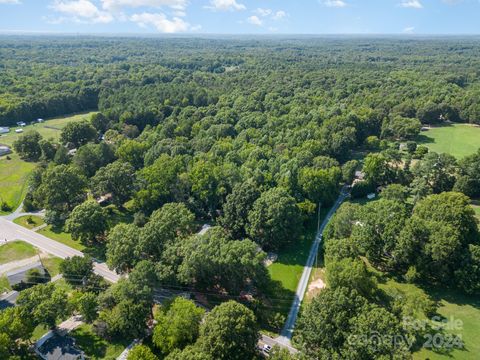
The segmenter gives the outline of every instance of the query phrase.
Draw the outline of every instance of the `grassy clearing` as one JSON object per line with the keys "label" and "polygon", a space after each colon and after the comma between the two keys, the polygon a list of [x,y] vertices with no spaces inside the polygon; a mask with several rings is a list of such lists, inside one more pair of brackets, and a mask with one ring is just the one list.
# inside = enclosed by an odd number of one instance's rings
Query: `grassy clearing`
{"label": "grassy clearing", "polygon": [[[317,222],[313,220],[304,233],[297,242],[279,252],[277,260],[272,264],[268,268],[272,281],[270,287],[266,290],[266,294],[269,299],[274,310],[286,316],[289,310],[299,281],[309,254],[310,248],[315,237],[317,226]],[[329,209],[323,209],[321,212],[321,220],[325,217]]]}
{"label": "grassy clearing", "polygon": [[100,337],[93,332],[91,325],[85,324],[70,333],[71,336],[76,339],[76,342],[79,348],[83,350],[88,358],[93,360],[100,359],[112,359],[118,357],[130,343],[130,340],[112,341],[108,341]]}
{"label": "grassy clearing", "polygon": [[[5,202],[14,210],[19,206],[26,193],[26,181],[30,172],[36,167],[35,163],[22,161],[15,152],[9,155],[0,157],[0,183],[1,189],[0,196],[0,200]],[[70,122],[75,121],[87,120],[94,112],[66,117],[52,119],[44,122],[26,126],[23,131],[32,130],[37,130],[44,138],[58,140],[62,129]],[[0,143],[12,147],[14,141],[18,139],[22,134],[16,134],[13,127],[10,132],[11,133],[0,135]],[[0,215],[5,213],[0,211]]]}
{"label": "grassy clearing", "polygon": [[438,312],[444,319],[448,320],[447,324],[451,324],[456,320],[461,320],[461,325],[459,330],[446,330],[446,333],[451,333],[460,336],[464,344],[464,349],[456,349],[445,354],[438,353],[431,350],[423,349],[414,354],[414,359],[425,359],[438,360],[457,359],[472,360],[477,359],[480,352],[480,343],[478,340],[478,335],[480,332],[480,304],[479,299],[476,299],[452,292],[444,290],[430,293],[440,304]]}
{"label": "grassy clearing", "polygon": [[[79,114],[71,116],[64,117],[60,117],[48,120],[42,123],[37,123],[30,125],[28,125],[23,128],[25,132],[29,130],[34,130],[39,132],[44,138],[48,139],[53,138],[54,140],[58,140],[60,135],[61,130],[70,122],[82,121],[83,120],[88,120],[92,114],[96,112],[88,112],[90,113]],[[22,134],[18,134],[13,130],[16,128],[11,128],[10,132],[1,136],[0,139],[0,143],[10,146],[12,146],[14,141],[18,139]]]}
{"label": "grassy clearing", "polygon": [[23,217],[16,218],[13,222],[26,228],[31,229],[35,228],[44,224],[44,219],[38,216],[21,216]]}
{"label": "grassy clearing", "polygon": [[35,256],[37,252],[36,248],[29,244],[25,242],[21,241],[13,241],[1,246],[0,247],[0,264],[4,264],[13,261],[20,260],[28,258]]}
{"label": "grassy clearing", "polygon": [[[28,176],[35,167],[36,165],[33,163],[26,162],[20,159],[17,154],[13,153],[8,156],[4,156],[0,157],[0,201],[6,202],[11,208],[11,210],[15,210],[20,204],[25,195],[27,189],[26,185]],[[0,210],[0,214],[6,213]]]}
{"label": "grassy clearing", "polygon": [[[478,359],[478,354],[480,354],[480,342],[478,342],[478,335],[480,332],[480,299],[464,295],[454,290],[442,288],[433,289],[425,288],[425,289],[413,284],[403,283],[387,278],[379,283],[379,288],[387,294],[391,296],[401,294],[412,299],[417,299],[426,294],[436,301],[438,305],[437,316],[443,319],[447,322],[447,328],[441,333],[446,334],[454,334],[460,336],[465,345],[463,349],[453,349],[448,352],[436,352],[430,349],[423,347],[414,353],[414,359],[422,360],[426,359],[433,360],[461,359],[468,360]],[[448,329],[448,324],[453,325],[455,321],[460,321],[461,327],[457,330],[452,328]],[[416,313],[415,316],[419,319],[424,319],[427,317],[422,313]]]}
{"label": "grassy clearing", "polygon": [[421,134],[417,139],[419,143],[427,146],[432,151],[439,153],[448,153],[458,158],[462,158],[468,155],[475,153],[480,147],[480,127],[467,124],[453,124],[451,125],[433,128]]}

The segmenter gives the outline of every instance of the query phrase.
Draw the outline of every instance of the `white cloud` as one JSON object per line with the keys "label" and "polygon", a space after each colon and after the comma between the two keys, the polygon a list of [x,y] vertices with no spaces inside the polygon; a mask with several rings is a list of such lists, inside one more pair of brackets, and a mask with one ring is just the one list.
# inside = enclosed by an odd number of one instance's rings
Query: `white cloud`
{"label": "white cloud", "polygon": [[403,29],[403,33],[408,34],[412,34],[414,33],[415,27],[411,26],[409,27],[407,27]]}
{"label": "white cloud", "polygon": [[262,26],[262,21],[258,16],[254,15],[247,18],[247,20],[248,23],[258,26]]}
{"label": "white cloud", "polygon": [[419,9],[423,8],[423,6],[419,0],[402,0],[402,1],[399,5],[400,7],[407,8],[412,8]]}
{"label": "white cloud", "polygon": [[0,0],[0,4],[21,4],[20,0]]}
{"label": "white cloud", "polygon": [[268,15],[272,14],[272,10],[270,9],[262,8],[258,8],[255,10],[255,14],[256,13],[261,16],[264,17],[268,16]]}
{"label": "white cloud", "polygon": [[270,18],[275,21],[280,20],[284,18],[288,15],[285,11],[282,10],[274,11],[272,9],[264,8],[258,8],[252,12],[256,14],[262,18]]}
{"label": "white cloud", "polygon": [[57,12],[59,12],[68,16],[75,21],[79,22],[100,23],[108,23],[113,21],[113,17],[110,13],[103,11],[99,10],[91,1],[87,0],[55,0],[50,7]]}
{"label": "white cloud", "polygon": [[[143,12],[145,13],[135,14],[130,17],[130,20],[136,23],[142,27],[153,26],[159,31],[163,33],[172,33],[185,32],[191,29],[190,24],[182,19],[178,17],[173,17],[170,21],[165,14],[161,13],[153,13]],[[197,30],[200,28],[196,27],[191,30]]]}
{"label": "white cloud", "polygon": [[275,13],[272,18],[275,20],[280,20],[284,18],[288,15],[285,11],[281,10],[280,10],[276,12]]}
{"label": "white cloud", "polygon": [[156,8],[165,7],[169,7],[178,10],[185,10],[188,0],[101,0],[103,5],[102,6],[105,10],[112,11],[118,11],[126,7],[134,8],[141,7],[152,7]]}
{"label": "white cloud", "polygon": [[341,0],[323,0],[322,3],[324,6],[331,7],[338,7],[336,8],[346,7],[347,5],[347,3],[345,1]]}
{"label": "white cloud", "polygon": [[238,4],[236,0],[210,0],[210,5],[206,7],[206,8],[217,11],[234,11],[245,10],[246,6],[243,4],[239,3]]}

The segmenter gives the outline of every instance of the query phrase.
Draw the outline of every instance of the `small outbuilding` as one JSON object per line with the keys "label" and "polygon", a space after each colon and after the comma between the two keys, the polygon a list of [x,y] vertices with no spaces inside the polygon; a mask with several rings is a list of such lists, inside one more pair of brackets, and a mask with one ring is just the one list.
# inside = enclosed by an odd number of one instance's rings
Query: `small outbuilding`
{"label": "small outbuilding", "polygon": [[22,129],[16,129],[15,132],[18,133],[23,133],[24,130]]}
{"label": "small outbuilding", "polygon": [[20,122],[15,123],[18,125],[16,126],[20,126],[23,127],[27,125],[25,122],[22,121]]}
{"label": "small outbuilding", "polygon": [[39,123],[43,123],[44,121],[44,119],[40,118],[38,118],[37,121]]}
{"label": "small outbuilding", "polygon": [[4,145],[0,145],[0,156],[6,155],[10,153],[11,153],[11,151],[10,147]]}
{"label": "small outbuilding", "polygon": [[0,134],[5,134],[10,132],[10,131],[9,127],[0,127]]}

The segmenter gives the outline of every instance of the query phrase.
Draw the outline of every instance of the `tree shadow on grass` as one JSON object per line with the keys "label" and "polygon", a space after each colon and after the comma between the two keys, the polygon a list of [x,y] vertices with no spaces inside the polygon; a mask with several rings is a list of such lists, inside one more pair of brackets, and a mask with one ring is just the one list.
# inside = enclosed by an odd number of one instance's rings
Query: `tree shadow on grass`
{"label": "tree shadow on grass", "polygon": [[435,143],[435,139],[426,135],[421,134],[417,136],[416,141],[420,144],[430,144]]}
{"label": "tree shadow on grass", "polygon": [[107,340],[95,334],[90,326],[82,326],[69,334],[76,340],[76,344],[83,350],[89,359],[102,359],[106,357],[108,351],[110,346],[118,346],[122,348],[126,347],[130,344],[131,340],[121,339],[117,339]]}
{"label": "tree shadow on grass", "polygon": [[469,305],[477,309],[480,309],[480,297],[463,293],[459,290],[454,288],[438,287],[435,288],[431,287],[423,287],[424,291],[428,293],[435,301],[439,302],[443,300],[458,305]]}
{"label": "tree shadow on grass", "polygon": [[77,344],[85,353],[89,358],[98,358],[100,359],[105,357],[107,348],[107,341],[99,337],[92,332],[88,331],[81,327],[71,333],[71,336],[75,338]]}
{"label": "tree shadow on grass", "polygon": [[261,307],[256,312],[257,317],[263,328],[273,332],[279,333],[281,330],[285,322],[294,299],[295,292],[285,288],[280,281],[271,280],[266,286],[263,294],[264,296]]}

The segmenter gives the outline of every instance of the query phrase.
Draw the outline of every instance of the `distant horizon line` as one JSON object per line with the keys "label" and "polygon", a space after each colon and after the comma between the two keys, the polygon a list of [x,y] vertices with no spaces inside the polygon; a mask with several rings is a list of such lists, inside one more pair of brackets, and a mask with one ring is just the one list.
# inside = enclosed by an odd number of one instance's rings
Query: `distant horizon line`
{"label": "distant horizon line", "polygon": [[29,36],[33,35],[40,36],[69,36],[102,37],[170,37],[168,38],[177,37],[189,38],[202,37],[286,37],[290,36],[307,37],[402,37],[406,38],[425,37],[480,37],[480,33],[400,33],[156,33],[120,32],[68,32],[24,30],[20,30],[0,29],[0,36],[10,35],[21,36]]}

